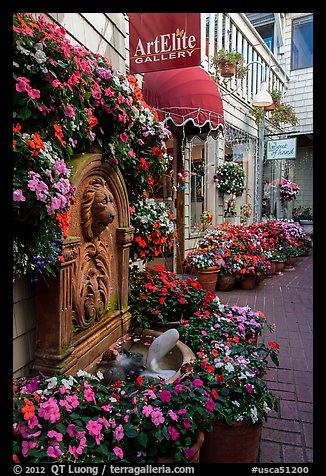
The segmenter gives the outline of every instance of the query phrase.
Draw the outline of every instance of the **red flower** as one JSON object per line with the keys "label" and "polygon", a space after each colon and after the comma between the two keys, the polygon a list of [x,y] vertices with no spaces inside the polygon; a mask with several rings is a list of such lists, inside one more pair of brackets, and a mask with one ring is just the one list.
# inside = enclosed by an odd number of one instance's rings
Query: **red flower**
{"label": "red flower", "polygon": [[279,348],[279,344],[278,344],[275,342],[268,342],[268,345],[273,348],[277,350],[278,352]]}

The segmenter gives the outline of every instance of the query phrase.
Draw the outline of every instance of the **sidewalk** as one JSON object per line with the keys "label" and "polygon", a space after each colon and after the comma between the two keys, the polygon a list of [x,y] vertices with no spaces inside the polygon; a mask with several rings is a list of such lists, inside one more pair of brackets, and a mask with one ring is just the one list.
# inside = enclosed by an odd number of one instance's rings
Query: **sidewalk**
{"label": "sidewalk", "polygon": [[275,341],[280,345],[279,362],[279,368],[271,368],[265,379],[269,387],[280,399],[280,407],[278,412],[273,411],[269,413],[268,420],[264,424],[259,459],[259,463],[302,463],[313,462],[313,334],[313,257],[311,256],[299,258],[295,265],[295,271],[285,272],[281,275],[266,279],[253,290],[247,291],[237,288],[230,292],[218,292],[218,297],[223,304],[243,306],[247,305],[256,310],[260,310],[264,312],[269,323],[276,323],[276,333],[266,335],[266,339]]}

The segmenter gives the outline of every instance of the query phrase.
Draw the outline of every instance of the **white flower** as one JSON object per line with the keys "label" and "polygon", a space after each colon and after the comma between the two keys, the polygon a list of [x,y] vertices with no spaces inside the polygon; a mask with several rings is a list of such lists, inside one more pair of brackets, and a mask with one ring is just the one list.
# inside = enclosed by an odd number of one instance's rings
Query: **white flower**
{"label": "white flower", "polygon": [[45,53],[41,50],[39,49],[35,52],[34,56],[38,64],[41,64],[47,61],[47,57]]}
{"label": "white flower", "polygon": [[252,407],[250,410],[251,418],[253,423],[256,423],[258,420],[257,412],[257,408],[256,407]]}
{"label": "white flower", "polygon": [[55,377],[53,377],[46,380],[48,382],[47,389],[51,389],[57,386],[57,378]]}
{"label": "white flower", "polygon": [[100,381],[101,380],[105,377],[104,376],[103,373],[100,371],[98,371],[96,375]]}
{"label": "white flower", "polygon": [[62,379],[62,384],[66,389],[70,390],[73,385],[73,384],[75,380],[71,375],[69,378],[70,379]]}
{"label": "white flower", "polygon": [[89,373],[83,370],[79,370],[77,373],[77,376],[80,377],[91,377],[93,376]]}
{"label": "white flower", "polygon": [[270,410],[271,412],[271,410],[270,406],[269,408],[266,402],[264,400],[263,404],[263,408],[266,413],[268,413]]}
{"label": "white flower", "polygon": [[230,362],[226,362],[228,363],[225,365],[225,370],[227,370],[228,372],[232,372],[234,371],[234,367]]}
{"label": "white flower", "polygon": [[236,401],[231,401],[231,403],[238,407],[240,407],[240,403],[239,402],[235,400]]}

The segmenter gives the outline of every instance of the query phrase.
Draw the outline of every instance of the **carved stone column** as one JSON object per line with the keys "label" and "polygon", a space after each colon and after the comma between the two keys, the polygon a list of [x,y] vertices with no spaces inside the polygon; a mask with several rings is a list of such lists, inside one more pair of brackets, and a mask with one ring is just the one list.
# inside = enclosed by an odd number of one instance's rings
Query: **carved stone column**
{"label": "carved stone column", "polygon": [[72,336],[72,284],[74,269],[74,264],[79,253],[80,237],[70,237],[64,241],[62,248],[62,255],[64,259],[61,264],[59,274],[55,277],[47,278],[47,282],[40,280],[37,285],[36,302],[37,317],[36,334],[36,347],[34,367],[35,370],[44,372],[46,374],[63,373],[73,359],[72,354],[73,348],[71,344]]}
{"label": "carved stone column", "polygon": [[134,227],[129,227],[123,228],[121,227],[116,229],[117,237],[117,244],[119,252],[119,259],[118,266],[121,271],[119,274],[119,286],[120,304],[120,308],[123,309],[127,308],[128,304],[128,288],[129,266],[129,249],[133,240]]}

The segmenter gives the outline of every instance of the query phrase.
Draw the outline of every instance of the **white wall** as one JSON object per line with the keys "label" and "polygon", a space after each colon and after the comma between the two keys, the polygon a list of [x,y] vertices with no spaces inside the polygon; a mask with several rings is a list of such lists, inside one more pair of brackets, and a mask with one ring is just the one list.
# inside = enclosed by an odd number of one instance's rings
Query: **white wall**
{"label": "white wall", "polygon": [[292,19],[308,15],[311,13],[285,13],[284,38],[284,55],[279,57],[280,62],[290,77],[290,80],[286,94],[286,102],[290,103],[294,108],[299,121],[298,125],[294,127],[297,129],[302,133],[313,133],[313,67],[305,68],[291,71],[291,39]]}

